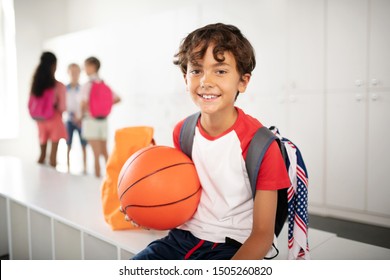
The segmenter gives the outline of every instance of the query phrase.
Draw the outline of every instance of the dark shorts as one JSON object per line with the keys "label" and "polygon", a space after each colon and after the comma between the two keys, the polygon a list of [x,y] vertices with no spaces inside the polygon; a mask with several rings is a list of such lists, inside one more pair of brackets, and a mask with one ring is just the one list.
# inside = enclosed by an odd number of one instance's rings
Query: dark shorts
{"label": "dark shorts", "polygon": [[73,141],[73,135],[74,131],[77,131],[78,134],[80,139],[81,144],[84,148],[87,144],[87,141],[83,138],[82,137],[81,131],[81,127],[80,127],[76,125],[71,121],[66,121],[67,136],[68,134],[67,141],[66,141],[68,146],[71,146]]}
{"label": "dark shorts", "polygon": [[168,236],[150,243],[147,247],[132,258],[134,260],[183,260],[187,259],[194,260],[226,260],[231,259],[241,246],[241,243],[231,239],[227,238],[225,243],[215,243],[203,240],[197,238],[188,231],[178,229],[174,229],[169,232]]}

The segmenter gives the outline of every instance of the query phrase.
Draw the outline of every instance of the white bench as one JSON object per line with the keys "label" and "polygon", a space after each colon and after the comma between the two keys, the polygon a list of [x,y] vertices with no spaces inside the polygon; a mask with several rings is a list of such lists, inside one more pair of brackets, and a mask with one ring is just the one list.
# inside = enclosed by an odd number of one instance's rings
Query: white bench
{"label": "white bench", "polygon": [[[100,192],[101,181],[91,176],[78,176],[60,173],[51,168],[32,163],[24,162],[16,158],[8,157],[0,157],[0,255],[9,254],[11,259],[128,259],[148,245],[152,241],[166,235],[165,231],[137,230],[113,231],[104,220],[102,210]],[[333,233],[310,229],[309,234],[309,242],[313,259],[322,259],[355,258],[361,256],[366,259],[370,257],[390,259],[390,250],[378,247],[339,238]],[[278,240],[280,253],[277,259],[287,259],[287,226],[285,226]],[[360,250],[365,250],[360,255],[355,252]],[[344,243],[348,248],[343,250]]]}
{"label": "white bench", "polygon": [[152,241],[165,235],[163,231],[128,230],[124,231],[113,231],[104,220],[101,203],[100,192],[101,181],[91,176],[76,176],[57,172],[51,168],[32,163],[23,162],[18,159],[9,157],[0,157],[0,256],[9,253],[10,259],[127,259],[142,249]]}

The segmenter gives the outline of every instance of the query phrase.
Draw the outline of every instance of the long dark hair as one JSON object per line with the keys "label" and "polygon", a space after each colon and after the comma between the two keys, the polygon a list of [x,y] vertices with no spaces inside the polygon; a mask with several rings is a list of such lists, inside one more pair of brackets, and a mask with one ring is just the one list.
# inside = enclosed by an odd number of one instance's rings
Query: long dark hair
{"label": "long dark hair", "polygon": [[40,62],[34,74],[32,84],[31,90],[31,94],[32,94],[38,97],[42,96],[45,89],[51,88],[55,86],[56,81],[54,76],[56,67],[57,59],[53,53],[49,52],[43,52],[40,58]]}

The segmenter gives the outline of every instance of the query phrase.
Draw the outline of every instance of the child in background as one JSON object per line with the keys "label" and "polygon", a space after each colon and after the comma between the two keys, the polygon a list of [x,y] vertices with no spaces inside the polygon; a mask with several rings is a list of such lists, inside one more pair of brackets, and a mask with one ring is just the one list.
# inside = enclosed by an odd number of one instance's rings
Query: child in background
{"label": "child in background", "polygon": [[[195,132],[192,153],[192,158],[197,170],[202,187],[201,199],[196,212],[192,218],[180,227],[170,231],[167,237],[154,241],[145,249],[136,255],[133,259],[263,259],[271,247],[273,241],[277,201],[277,190],[290,187],[290,181],[277,142],[272,143],[264,156],[258,176],[255,199],[253,199],[245,163],[248,147],[256,131],[264,125],[234,105],[239,94],[244,93],[250,80],[255,64],[254,50],[249,41],[244,37],[239,29],[231,25],[219,24],[211,24],[190,33],[182,42],[174,62],[182,71],[186,85],[186,89],[192,100],[199,108],[201,112]],[[179,134],[184,121],[180,121],[176,126],[173,133],[174,146],[180,150]]]}
{"label": "child in background", "polygon": [[62,114],[66,107],[65,86],[60,82],[55,79],[55,75],[57,64],[57,58],[52,52],[43,52],[40,58],[40,62],[33,76],[32,86],[30,94],[38,97],[42,97],[45,90],[54,88],[54,103],[55,111],[54,116],[49,119],[37,121],[38,131],[39,131],[40,153],[38,163],[43,164],[45,163],[47,144],[50,139],[51,142],[51,148],[49,164],[53,167],[56,167],[57,161],[57,152],[59,140],[62,138],[66,138],[67,134],[62,118]]}
{"label": "child in background", "polygon": [[[85,60],[85,70],[89,80],[81,89],[82,102],[81,103],[81,109],[83,118],[82,123],[83,130],[82,132],[83,136],[91,146],[94,156],[94,160],[95,176],[99,178],[101,176],[100,163],[100,156],[104,157],[106,163],[108,158],[107,145],[107,135],[108,131],[107,124],[107,117],[99,118],[94,118],[89,110],[91,89],[94,82],[102,82],[98,74],[101,65],[99,60],[95,57],[90,57]],[[104,102],[111,102],[114,104],[120,102],[120,98],[115,94],[113,92],[113,98]]]}
{"label": "child in background", "polygon": [[82,137],[81,128],[81,97],[79,79],[81,70],[78,64],[73,63],[68,66],[68,73],[70,77],[70,83],[66,87],[67,115],[66,126],[68,135],[67,140],[67,164],[68,172],[70,172],[70,153],[72,145],[74,131],[77,131],[80,141],[82,147],[83,161],[83,171],[86,175],[86,149],[87,141]]}

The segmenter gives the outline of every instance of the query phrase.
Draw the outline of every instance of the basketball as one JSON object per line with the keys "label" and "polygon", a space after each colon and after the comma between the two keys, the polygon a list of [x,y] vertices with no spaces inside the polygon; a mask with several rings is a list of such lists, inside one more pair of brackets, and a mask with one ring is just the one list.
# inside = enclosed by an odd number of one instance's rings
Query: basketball
{"label": "basketball", "polygon": [[201,191],[201,187],[195,167],[191,159],[182,152],[174,148],[163,146],[150,146],[142,149],[132,155],[123,166],[118,178],[118,194],[122,208],[129,218],[141,226],[152,229],[165,230],[174,228],[182,224],[191,218],[196,210],[200,199]]}

